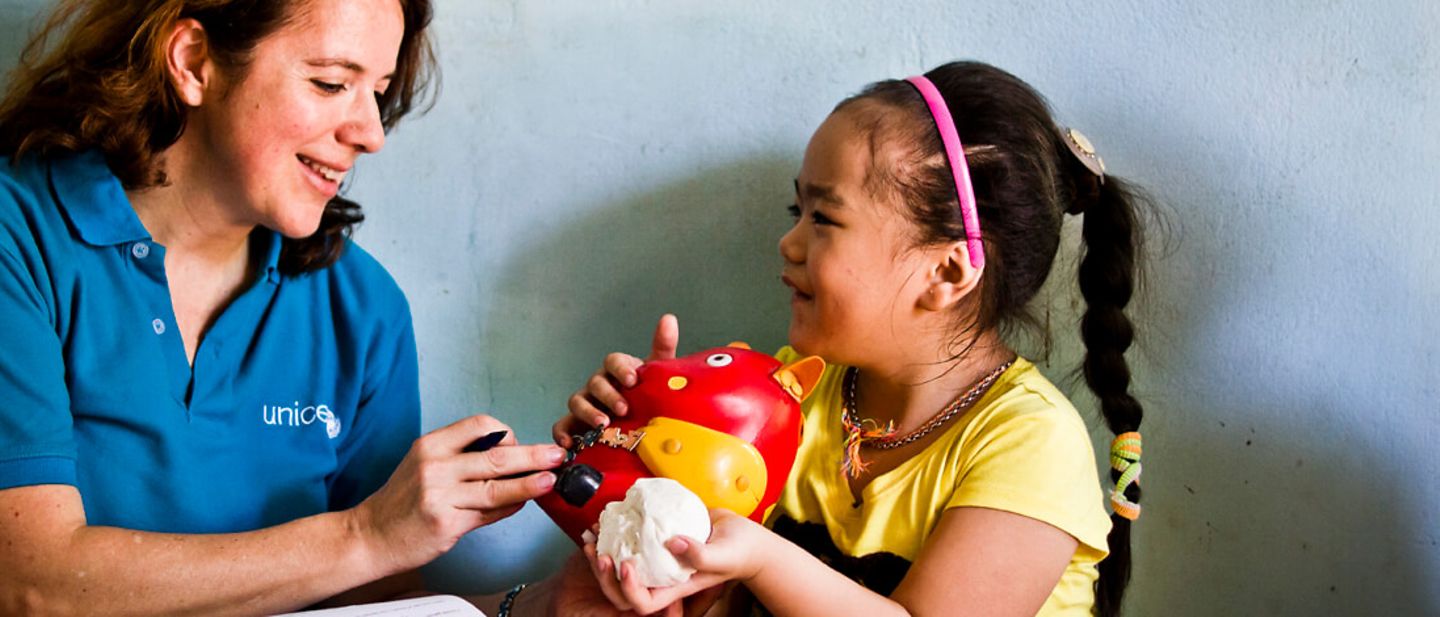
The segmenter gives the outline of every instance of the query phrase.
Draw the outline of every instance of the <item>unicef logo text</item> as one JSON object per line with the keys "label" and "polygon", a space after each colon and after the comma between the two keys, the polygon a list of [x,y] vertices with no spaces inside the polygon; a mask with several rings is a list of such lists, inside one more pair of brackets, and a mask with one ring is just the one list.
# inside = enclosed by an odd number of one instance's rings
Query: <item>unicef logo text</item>
{"label": "unicef logo text", "polygon": [[273,426],[289,426],[293,427],[306,426],[319,422],[324,424],[327,436],[331,439],[337,438],[341,430],[341,421],[326,404],[301,407],[299,401],[295,401],[293,406],[262,405],[262,417],[265,424]]}

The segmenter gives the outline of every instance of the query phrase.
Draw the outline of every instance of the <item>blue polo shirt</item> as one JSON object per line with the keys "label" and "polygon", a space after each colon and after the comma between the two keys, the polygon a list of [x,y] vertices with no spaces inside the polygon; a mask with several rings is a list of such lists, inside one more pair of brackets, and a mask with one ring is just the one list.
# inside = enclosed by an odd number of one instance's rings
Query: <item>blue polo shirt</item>
{"label": "blue polo shirt", "polygon": [[181,533],[233,532],[268,527],[303,516],[350,507],[382,485],[418,435],[420,426],[417,364],[410,310],[399,287],[375,260],[353,243],[330,268],[297,276],[279,273],[280,236],[262,227],[251,239],[264,257],[257,279],[220,314],[196,351],[192,369],[176,325],[164,267],[165,248],[152,240],[101,155],[93,153],[47,160],[30,157],[16,165],[0,157],[0,489],[39,484],[69,484],[79,488],[89,524]]}

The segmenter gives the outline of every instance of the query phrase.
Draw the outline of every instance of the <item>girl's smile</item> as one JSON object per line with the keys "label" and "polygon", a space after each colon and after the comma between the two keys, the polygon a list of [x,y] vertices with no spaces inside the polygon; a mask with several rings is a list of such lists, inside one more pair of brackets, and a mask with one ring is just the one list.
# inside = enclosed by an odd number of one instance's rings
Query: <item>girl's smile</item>
{"label": "girl's smile", "polygon": [[916,301],[928,277],[923,275],[924,251],[911,250],[913,225],[897,213],[898,206],[875,196],[866,181],[873,156],[871,145],[849,113],[838,112],[826,120],[812,138],[796,181],[795,226],[780,239],[779,250],[784,260],[781,281],[792,290],[789,341],[798,350],[844,364],[873,362],[877,349],[890,348],[916,325]]}

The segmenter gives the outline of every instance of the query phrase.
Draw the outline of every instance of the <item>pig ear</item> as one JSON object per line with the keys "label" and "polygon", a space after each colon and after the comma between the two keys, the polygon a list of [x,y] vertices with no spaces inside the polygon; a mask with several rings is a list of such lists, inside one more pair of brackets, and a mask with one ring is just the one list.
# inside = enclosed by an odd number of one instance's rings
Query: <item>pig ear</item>
{"label": "pig ear", "polygon": [[750,345],[742,341],[733,341],[727,345],[727,347],[734,348],[749,350],[751,349]]}
{"label": "pig ear", "polygon": [[787,392],[799,402],[803,402],[814,390],[825,368],[825,362],[817,356],[808,356],[783,367],[775,372],[774,377]]}

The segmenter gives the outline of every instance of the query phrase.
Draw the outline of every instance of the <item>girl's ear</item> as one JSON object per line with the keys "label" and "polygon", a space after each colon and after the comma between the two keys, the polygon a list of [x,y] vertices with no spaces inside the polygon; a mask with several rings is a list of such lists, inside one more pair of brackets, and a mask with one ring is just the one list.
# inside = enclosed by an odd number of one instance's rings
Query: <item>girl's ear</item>
{"label": "girl's ear", "polygon": [[176,20],[166,41],[166,69],[179,98],[187,106],[195,107],[200,105],[213,79],[213,64],[209,58],[207,37],[203,27],[197,20],[190,18]]}
{"label": "girl's ear", "polygon": [[945,311],[961,301],[977,288],[983,269],[975,268],[971,263],[966,243],[962,241],[951,243],[936,250],[929,274],[929,286],[920,301],[920,306],[925,309],[935,311]]}

